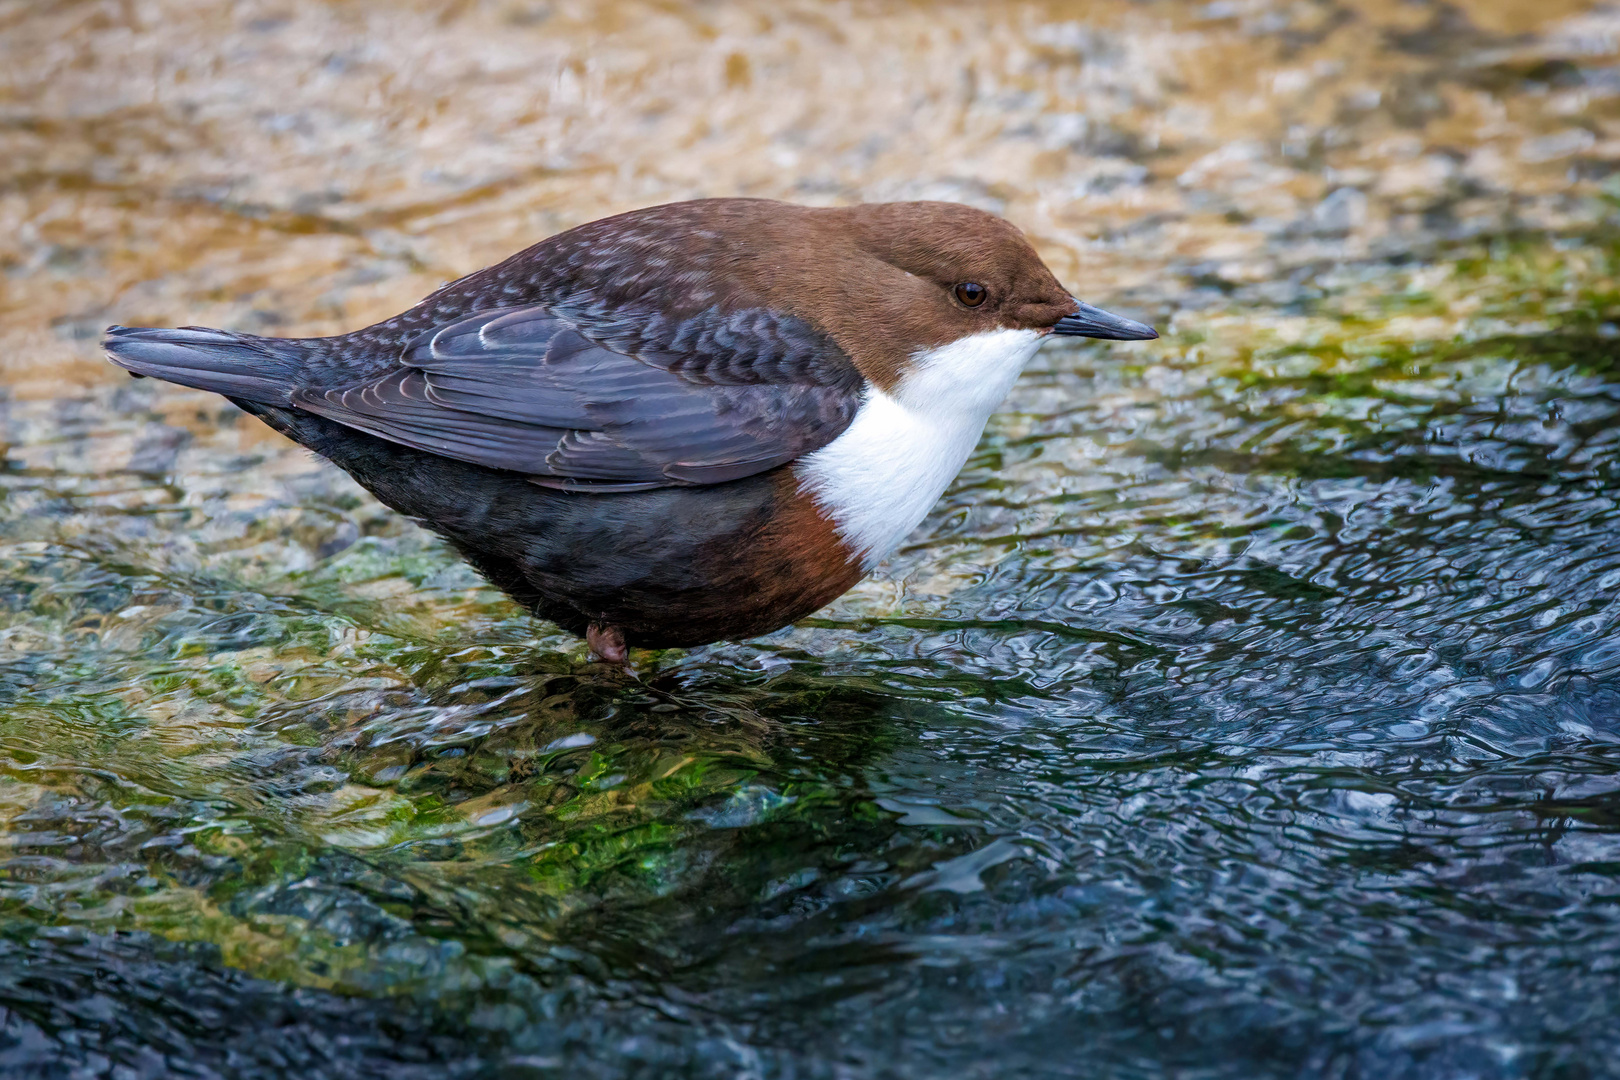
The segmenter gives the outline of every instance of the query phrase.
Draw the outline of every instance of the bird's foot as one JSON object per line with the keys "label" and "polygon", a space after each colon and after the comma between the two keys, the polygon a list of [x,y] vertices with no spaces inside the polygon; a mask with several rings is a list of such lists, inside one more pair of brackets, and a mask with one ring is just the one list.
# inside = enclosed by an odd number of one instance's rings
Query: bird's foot
{"label": "bird's foot", "polygon": [[622,665],[626,664],[628,657],[628,648],[622,632],[616,627],[593,623],[587,627],[586,640],[593,658],[609,664]]}

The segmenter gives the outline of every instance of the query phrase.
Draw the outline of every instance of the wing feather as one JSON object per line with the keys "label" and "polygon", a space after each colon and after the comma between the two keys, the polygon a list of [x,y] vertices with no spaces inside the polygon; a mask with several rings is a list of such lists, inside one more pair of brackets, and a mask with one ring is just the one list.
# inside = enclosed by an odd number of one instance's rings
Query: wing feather
{"label": "wing feather", "polygon": [[[380,437],[452,458],[523,473],[548,486],[606,491],[723,483],[782,465],[829,442],[846,428],[859,404],[861,379],[840,349],[802,322],[769,311],[705,312],[678,323],[654,313],[638,328],[614,311],[610,333],[593,337],[588,318],[561,318],[540,304],[476,313],[417,336],[402,349],[400,368],[356,386],[294,391],[295,405]],[[612,337],[612,349],[597,337]]]}

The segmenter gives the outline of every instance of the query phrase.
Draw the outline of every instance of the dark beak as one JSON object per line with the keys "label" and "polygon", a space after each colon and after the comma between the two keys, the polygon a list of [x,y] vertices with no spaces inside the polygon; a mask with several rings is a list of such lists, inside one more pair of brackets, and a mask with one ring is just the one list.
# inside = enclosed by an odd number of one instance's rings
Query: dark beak
{"label": "dark beak", "polygon": [[1157,339],[1159,335],[1152,327],[1105,311],[1076,300],[1077,311],[1058,320],[1052,328],[1053,334],[1067,336],[1080,336],[1100,339],[1128,341]]}

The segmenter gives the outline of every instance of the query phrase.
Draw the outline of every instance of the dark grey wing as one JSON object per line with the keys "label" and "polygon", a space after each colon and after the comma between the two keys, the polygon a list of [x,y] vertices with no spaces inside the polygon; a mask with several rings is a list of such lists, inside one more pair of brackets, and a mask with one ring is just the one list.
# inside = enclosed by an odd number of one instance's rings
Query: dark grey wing
{"label": "dark grey wing", "polygon": [[[560,318],[542,306],[479,312],[411,340],[402,352],[402,366],[379,378],[342,388],[294,390],[294,405],[380,437],[459,460],[530,474],[543,485],[603,491],[718,483],[765,471],[824,446],[847,427],[858,407],[861,381],[838,347],[797,320],[767,312],[703,313],[681,324],[660,325],[660,315],[647,315],[647,339],[628,343],[621,332],[613,344],[638,349],[635,355],[600,343],[574,319]],[[627,315],[616,311],[613,325],[622,327]]]}

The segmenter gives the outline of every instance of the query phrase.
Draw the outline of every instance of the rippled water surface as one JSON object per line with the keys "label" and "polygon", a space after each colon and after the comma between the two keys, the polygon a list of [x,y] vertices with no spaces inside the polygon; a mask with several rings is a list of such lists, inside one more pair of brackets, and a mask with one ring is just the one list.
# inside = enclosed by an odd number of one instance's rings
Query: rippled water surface
{"label": "rippled water surface", "polygon": [[[1620,14],[1586,3],[572,3],[82,3],[0,3],[0,1069],[6,1076],[1597,1077],[1620,1071],[1620,230]],[[429,536],[215,397],[113,376],[94,348],[101,325],[191,323],[304,336],[354,328],[557,229],[638,204],[739,192],[821,203],[917,197],[965,200],[1012,217],[1083,297],[1159,323],[1161,342],[1044,350],[939,508],[875,577],[806,622],[759,641],[643,656],[631,675],[586,664],[582,644],[522,615]]]}

